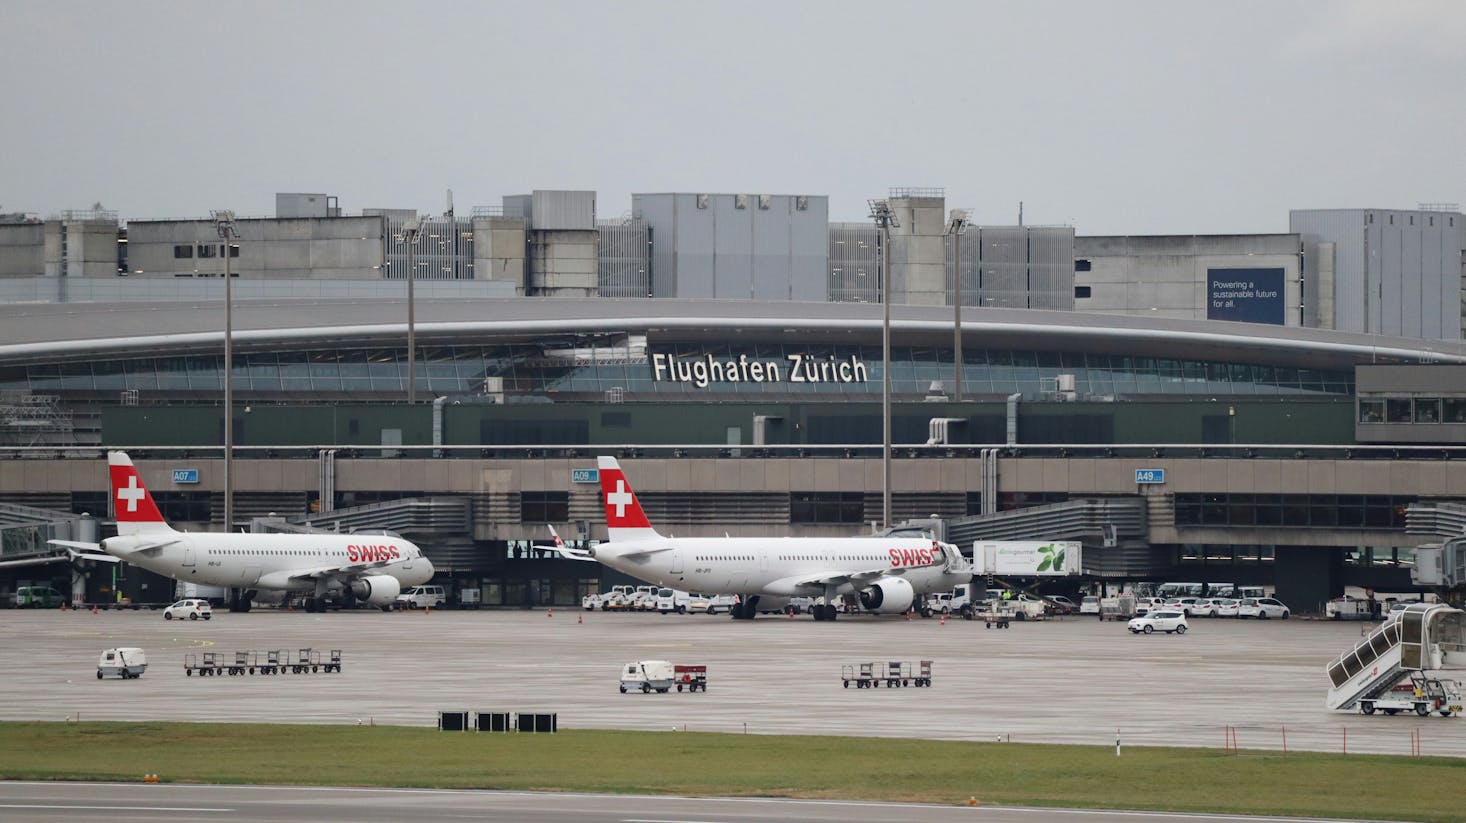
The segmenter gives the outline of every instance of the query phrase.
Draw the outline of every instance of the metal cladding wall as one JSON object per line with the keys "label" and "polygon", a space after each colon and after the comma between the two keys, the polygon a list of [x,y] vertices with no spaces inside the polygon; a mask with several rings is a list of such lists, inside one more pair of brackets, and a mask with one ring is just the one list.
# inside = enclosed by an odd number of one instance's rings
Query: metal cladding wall
{"label": "metal cladding wall", "polygon": [[633,214],[649,226],[653,236],[652,293],[658,297],[791,300],[824,300],[826,296],[828,229],[828,206],[826,197],[742,194],[633,194]]}
{"label": "metal cladding wall", "polygon": [[598,221],[599,246],[598,255],[598,282],[599,296],[622,298],[652,296],[652,288],[650,279],[652,235],[649,226],[642,220]]}
{"label": "metal cladding wall", "polygon": [[536,230],[592,230],[596,228],[596,195],[594,191],[536,190],[532,193],[529,217],[532,228]]}
{"label": "metal cladding wall", "polygon": [[[834,302],[853,302],[872,303],[880,301],[880,231],[872,223],[834,223],[829,225],[827,255],[829,270],[828,300]],[[970,268],[964,259],[964,270],[976,271],[975,263]],[[975,274],[969,279],[964,283],[975,283]]]}
{"label": "metal cladding wall", "polygon": [[1343,210],[1298,210],[1290,212],[1290,228],[1303,237],[1308,279],[1324,268],[1325,244],[1333,243],[1334,329],[1425,339],[1461,339],[1460,315],[1462,246],[1466,243],[1466,219],[1460,212],[1347,209]]}

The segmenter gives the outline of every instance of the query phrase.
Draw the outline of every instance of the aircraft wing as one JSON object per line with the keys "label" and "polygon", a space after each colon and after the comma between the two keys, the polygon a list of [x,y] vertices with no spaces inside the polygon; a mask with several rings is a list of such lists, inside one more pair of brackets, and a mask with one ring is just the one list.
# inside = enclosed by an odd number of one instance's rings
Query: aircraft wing
{"label": "aircraft wing", "polygon": [[596,558],[589,550],[581,548],[577,548],[561,545],[540,545],[536,544],[533,548],[555,551],[566,559],[596,562]]}
{"label": "aircraft wing", "polygon": [[881,567],[875,569],[854,571],[844,570],[834,570],[810,575],[786,578],[775,581],[764,587],[767,592],[793,595],[802,593],[821,592],[827,587],[849,585],[860,587],[873,582],[883,577],[903,575],[913,567]]}
{"label": "aircraft wing", "polygon": [[292,580],[313,580],[321,578],[344,577],[350,577],[360,575],[385,566],[400,562],[400,559],[395,559],[342,566],[324,566],[315,568],[295,570],[290,573],[287,579]]}

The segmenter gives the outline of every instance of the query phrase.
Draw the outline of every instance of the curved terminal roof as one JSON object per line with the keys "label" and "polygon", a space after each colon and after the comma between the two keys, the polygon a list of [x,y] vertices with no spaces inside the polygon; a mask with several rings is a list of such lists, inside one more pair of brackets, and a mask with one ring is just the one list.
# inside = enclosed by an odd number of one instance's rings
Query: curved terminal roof
{"label": "curved terminal roof", "polygon": [[[626,332],[661,339],[879,343],[883,316],[880,304],[768,301],[648,299],[505,298],[465,300],[416,300],[415,333],[419,345],[564,340],[583,334]],[[1425,340],[1233,322],[1176,320],[1057,311],[965,307],[963,313],[964,345],[1050,351],[1083,351],[1346,370],[1360,363],[1466,363],[1466,342]],[[213,352],[222,347],[224,312],[222,301],[205,302],[24,304],[0,306],[0,365]],[[401,345],[406,335],[406,299],[321,301],[236,301],[233,308],[233,337],[237,351]],[[893,344],[945,347],[952,341],[953,312],[950,307],[892,306]]]}

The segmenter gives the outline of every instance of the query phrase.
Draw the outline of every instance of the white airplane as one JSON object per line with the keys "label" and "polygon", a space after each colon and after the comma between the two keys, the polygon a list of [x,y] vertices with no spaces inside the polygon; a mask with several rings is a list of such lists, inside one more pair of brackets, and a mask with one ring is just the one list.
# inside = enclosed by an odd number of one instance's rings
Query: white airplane
{"label": "white airplane", "polygon": [[588,550],[560,548],[562,556],[582,560],[594,560],[642,580],[678,590],[741,596],[731,615],[750,620],[760,611],[782,610],[793,596],[823,597],[825,602],[810,609],[815,620],[835,620],[837,598],[853,598],[867,611],[890,614],[906,612],[918,595],[949,590],[972,579],[972,566],[953,545],[930,539],[902,537],[803,538],[665,538],[654,530],[615,457],[598,457],[600,481],[605,503],[609,541]]}
{"label": "white airplane", "polygon": [[250,601],[279,602],[289,592],[307,593],[307,611],[323,611],[326,599],[350,596],[374,606],[389,607],[402,589],[427,582],[434,574],[433,566],[416,545],[400,537],[389,535],[198,533],[177,532],[167,525],[127,453],[115,450],[108,453],[111,492],[115,505],[118,534],[97,544],[53,539],[49,543],[81,552],[82,558],[96,558],[96,550],[176,580],[241,589],[245,594],[234,603],[235,610],[248,611]]}

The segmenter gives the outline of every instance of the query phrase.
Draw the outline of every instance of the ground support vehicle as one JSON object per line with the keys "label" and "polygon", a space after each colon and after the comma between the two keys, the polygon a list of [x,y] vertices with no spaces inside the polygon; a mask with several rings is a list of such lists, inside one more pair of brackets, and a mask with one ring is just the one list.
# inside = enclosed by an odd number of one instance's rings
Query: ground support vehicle
{"label": "ground support vehicle", "polygon": [[276,675],[287,672],[295,673],[342,672],[342,653],[340,649],[330,650],[328,656],[324,658],[321,651],[305,648],[293,660],[289,650],[269,650],[264,653],[264,660],[260,661],[260,653],[254,650],[235,651],[231,661],[219,652],[189,653],[185,655],[185,672],[187,676],[248,675]]}
{"label": "ground support vehicle", "polygon": [[276,675],[282,672],[289,663],[289,650],[266,650],[266,661],[258,666],[258,673],[268,675]]}
{"label": "ground support vehicle", "polygon": [[231,676],[238,676],[255,673],[257,658],[257,654],[253,651],[235,651],[234,656],[234,662],[226,667],[226,673]]}
{"label": "ground support vehicle", "polygon": [[1112,597],[1105,597],[1100,600],[1100,618],[1104,620],[1129,620],[1138,614],[1136,598],[1132,595],[1120,595]]}
{"label": "ground support vehicle", "polygon": [[137,679],[145,672],[147,665],[146,655],[143,649],[132,647],[120,647],[103,651],[99,658],[96,676],[99,680],[109,675],[118,676],[124,679]]}
{"label": "ground support vehicle", "polygon": [[842,682],[844,688],[848,688],[853,684],[858,688],[878,688],[883,682],[887,688],[914,686],[919,687],[930,687],[932,683],[932,660],[921,660],[914,666],[908,661],[873,662],[842,666]]}
{"label": "ground support vehicle", "polygon": [[707,691],[707,667],[703,665],[693,665],[675,664],[674,669],[674,676],[677,691],[681,692],[686,688],[688,692]]}
{"label": "ground support vehicle", "polygon": [[1347,619],[1364,620],[1376,619],[1381,612],[1377,601],[1370,599],[1347,595],[1327,601],[1324,614],[1328,619],[1341,620]]}
{"label": "ground support vehicle", "polygon": [[320,652],[309,648],[301,648],[297,657],[290,667],[291,673],[313,673],[318,671],[320,667]]}
{"label": "ground support vehicle", "polygon": [[63,595],[55,589],[48,586],[20,586],[16,590],[10,599],[14,608],[54,608],[60,606],[64,601]]}
{"label": "ground support vehicle", "polygon": [[222,670],[218,652],[205,652],[201,654],[191,653],[185,654],[185,669],[186,675],[191,676],[196,673],[200,676],[211,676],[216,675]]}
{"label": "ground support vehicle", "polygon": [[653,691],[664,694],[670,690],[675,681],[676,675],[674,666],[671,662],[662,660],[631,661],[622,667],[619,689],[622,694],[634,690],[646,693]]}
{"label": "ground support vehicle", "polygon": [[1412,711],[1423,718],[1434,711],[1445,717],[1462,714],[1462,700],[1457,681],[1427,677],[1417,672],[1411,676],[1410,680],[1399,684],[1389,691],[1374,698],[1359,701],[1362,714],[1371,715],[1379,710],[1388,715]]}

